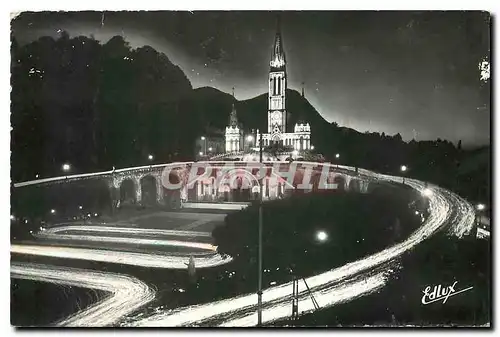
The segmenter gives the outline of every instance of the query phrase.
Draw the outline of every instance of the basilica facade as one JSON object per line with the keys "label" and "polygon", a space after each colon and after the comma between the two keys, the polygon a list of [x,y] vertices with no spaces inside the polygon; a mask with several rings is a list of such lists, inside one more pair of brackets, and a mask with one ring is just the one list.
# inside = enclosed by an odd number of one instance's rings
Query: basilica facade
{"label": "basilica facade", "polygon": [[[261,138],[263,147],[276,143],[292,148],[296,151],[310,150],[312,147],[310,138],[311,134],[311,129],[309,123],[296,123],[292,132],[287,132],[287,124],[286,95],[287,83],[286,60],[279,23],[278,25],[270,63],[268,97],[268,110],[267,133],[260,134],[260,130],[257,130],[255,142],[255,149],[259,149]],[[226,128],[225,135],[225,145],[226,153],[237,152],[242,151],[245,137],[241,125],[238,124],[236,110],[233,103],[229,124]]]}

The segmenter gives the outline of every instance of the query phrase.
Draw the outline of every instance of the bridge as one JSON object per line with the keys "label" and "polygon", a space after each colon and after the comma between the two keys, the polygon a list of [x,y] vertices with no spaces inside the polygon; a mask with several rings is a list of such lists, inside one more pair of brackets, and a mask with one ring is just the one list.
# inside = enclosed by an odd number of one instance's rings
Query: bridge
{"label": "bridge", "polygon": [[134,204],[146,206],[158,205],[176,209],[197,202],[223,203],[248,202],[259,199],[262,188],[262,200],[266,201],[284,197],[298,190],[302,190],[306,193],[316,190],[329,189],[366,193],[381,183],[372,178],[361,177],[357,169],[344,166],[336,166],[326,163],[265,161],[261,164],[257,162],[209,161],[199,162],[181,162],[126,168],[94,173],[63,176],[15,183],[14,188],[60,184],[67,184],[92,181],[105,185],[108,190],[112,206],[118,208],[125,204]]}

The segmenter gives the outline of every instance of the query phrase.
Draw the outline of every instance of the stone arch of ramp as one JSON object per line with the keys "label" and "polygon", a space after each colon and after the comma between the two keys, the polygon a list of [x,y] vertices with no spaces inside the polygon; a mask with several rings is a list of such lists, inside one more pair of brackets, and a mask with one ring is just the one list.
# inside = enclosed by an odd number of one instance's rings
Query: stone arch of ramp
{"label": "stone arch of ramp", "polygon": [[362,192],[362,185],[360,180],[355,178],[351,178],[349,182],[348,189],[349,191],[356,192]]}
{"label": "stone arch of ramp", "polygon": [[182,182],[183,180],[184,184],[188,186],[188,188],[192,188],[197,183],[201,183],[205,180],[208,179],[212,176],[212,170],[205,170],[202,175],[197,175],[194,177],[192,177],[191,172],[191,170],[200,168],[197,166],[193,165],[193,166],[189,168],[184,172],[183,171],[183,176],[181,172]]}
{"label": "stone arch of ramp", "polygon": [[190,182],[188,182],[190,171],[190,165],[183,165],[179,166],[178,164],[172,164],[166,166],[163,170],[160,177],[163,188],[169,190],[178,190],[176,189],[182,190]]}
{"label": "stone arch of ramp", "polygon": [[156,176],[151,174],[147,174],[139,178],[140,191],[141,197],[141,203],[144,205],[151,206],[155,205],[158,201],[159,196],[158,191],[158,186],[157,188],[158,182]]}
{"label": "stone arch of ramp", "polygon": [[251,189],[255,186],[260,186],[259,180],[249,171],[243,168],[233,168],[222,173],[218,180],[218,185],[219,191],[223,192],[227,190],[227,186],[228,188],[233,189],[238,187],[238,179],[241,179],[243,189]]}
{"label": "stone arch of ramp", "polygon": [[136,181],[131,177],[121,180],[121,181],[119,185],[119,190],[120,202],[123,203],[129,201],[133,203],[137,202],[137,198],[136,197],[138,186],[136,186]]}
{"label": "stone arch of ramp", "polygon": [[332,175],[331,181],[333,184],[337,184],[336,189],[342,191],[343,191],[347,190],[348,186],[347,185],[347,181],[346,177],[342,174],[338,174],[338,173]]}

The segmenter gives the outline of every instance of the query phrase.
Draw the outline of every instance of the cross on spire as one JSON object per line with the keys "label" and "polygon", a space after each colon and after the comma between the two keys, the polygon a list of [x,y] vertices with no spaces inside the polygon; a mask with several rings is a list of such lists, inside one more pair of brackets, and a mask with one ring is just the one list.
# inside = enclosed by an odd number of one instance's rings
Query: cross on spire
{"label": "cross on spire", "polygon": [[274,68],[281,68],[285,66],[286,61],[281,34],[281,20],[279,14],[277,17],[277,26],[274,46],[270,65]]}

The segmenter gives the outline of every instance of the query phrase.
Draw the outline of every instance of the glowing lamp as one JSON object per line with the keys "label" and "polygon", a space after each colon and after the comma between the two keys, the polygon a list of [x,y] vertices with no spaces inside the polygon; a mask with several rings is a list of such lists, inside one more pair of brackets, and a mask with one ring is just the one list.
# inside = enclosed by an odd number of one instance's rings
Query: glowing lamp
{"label": "glowing lamp", "polygon": [[323,242],[327,240],[328,236],[326,232],[324,231],[319,231],[316,233],[316,237],[318,241]]}

